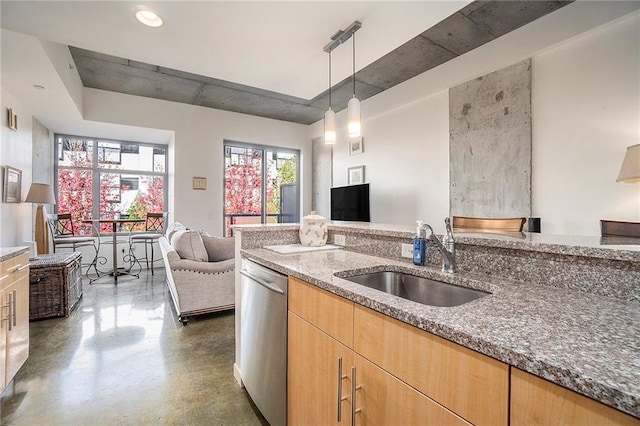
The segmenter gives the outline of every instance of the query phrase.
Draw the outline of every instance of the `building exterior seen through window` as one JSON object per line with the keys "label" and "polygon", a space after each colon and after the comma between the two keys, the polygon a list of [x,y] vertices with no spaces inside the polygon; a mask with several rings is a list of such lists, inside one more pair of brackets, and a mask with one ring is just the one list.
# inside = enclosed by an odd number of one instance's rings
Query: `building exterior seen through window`
{"label": "building exterior seen through window", "polygon": [[224,236],[232,236],[232,225],[241,224],[282,223],[293,223],[299,221],[299,171],[298,165],[299,151],[290,149],[264,146],[225,141],[224,148],[225,160],[224,207]]}
{"label": "building exterior seen through window", "polygon": [[[56,212],[61,213],[71,213],[78,234],[93,234],[91,225],[81,223],[83,219],[100,218],[145,218],[147,212],[165,212],[167,180],[167,147],[162,145],[106,140],[65,135],[55,135],[56,151],[56,193],[57,199]],[[103,224],[100,233],[110,233],[112,228],[110,224]],[[144,230],[144,223],[140,223],[137,230]]]}

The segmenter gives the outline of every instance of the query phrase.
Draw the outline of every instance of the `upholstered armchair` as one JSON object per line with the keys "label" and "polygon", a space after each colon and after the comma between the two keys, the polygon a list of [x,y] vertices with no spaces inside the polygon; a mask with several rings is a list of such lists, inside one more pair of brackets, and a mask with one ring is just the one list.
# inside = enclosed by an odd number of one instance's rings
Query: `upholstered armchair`
{"label": "upholstered armchair", "polygon": [[159,239],[159,244],[163,255],[167,276],[167,282],[179,320],[186,325],[192,316],[207,313],[235,308],[235,280],[234,239],[217,237],[203,236],[196,231],[177,231],[171,237],[171,243],[166,236]]}

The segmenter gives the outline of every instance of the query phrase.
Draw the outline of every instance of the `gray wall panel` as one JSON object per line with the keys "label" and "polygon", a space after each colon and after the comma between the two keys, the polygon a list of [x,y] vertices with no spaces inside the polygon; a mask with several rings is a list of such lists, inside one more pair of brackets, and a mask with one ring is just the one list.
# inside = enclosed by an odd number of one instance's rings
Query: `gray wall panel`
{"label": "gray wall panel", "polygon": [[531,216],[531,59],[516,64],[478,78],[450,89],[450,214],[460,216],[493,217]]}

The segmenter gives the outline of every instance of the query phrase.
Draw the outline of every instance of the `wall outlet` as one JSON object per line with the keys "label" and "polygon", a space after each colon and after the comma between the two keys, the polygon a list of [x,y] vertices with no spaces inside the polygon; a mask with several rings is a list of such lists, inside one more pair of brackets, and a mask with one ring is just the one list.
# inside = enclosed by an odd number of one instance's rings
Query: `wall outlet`
{"label": "wall outlet", "polygon": [[405,243],[401,244],[401,256],[407,258],[412,258],[413,256],[413,245],[411,244],[403,244]]}
{"label": "wall outlet", "polygon": [[345,246],[346,244],[346,240],[345,235],[339,234],[334,234],[334,244],[341,246]]}

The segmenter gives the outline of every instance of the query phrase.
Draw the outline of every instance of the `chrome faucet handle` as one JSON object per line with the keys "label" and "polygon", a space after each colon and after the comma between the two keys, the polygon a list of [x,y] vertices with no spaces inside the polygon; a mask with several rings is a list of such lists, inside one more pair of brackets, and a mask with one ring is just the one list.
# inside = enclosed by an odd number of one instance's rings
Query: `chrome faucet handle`
{"label": "chrome faucet handle", "polygon": [[451,225],[451,221],[449,217],[445,217],[444,220],[446,229],[446,233],[443,237],[443,243],[451,243],[455,242],[455,241]]}

